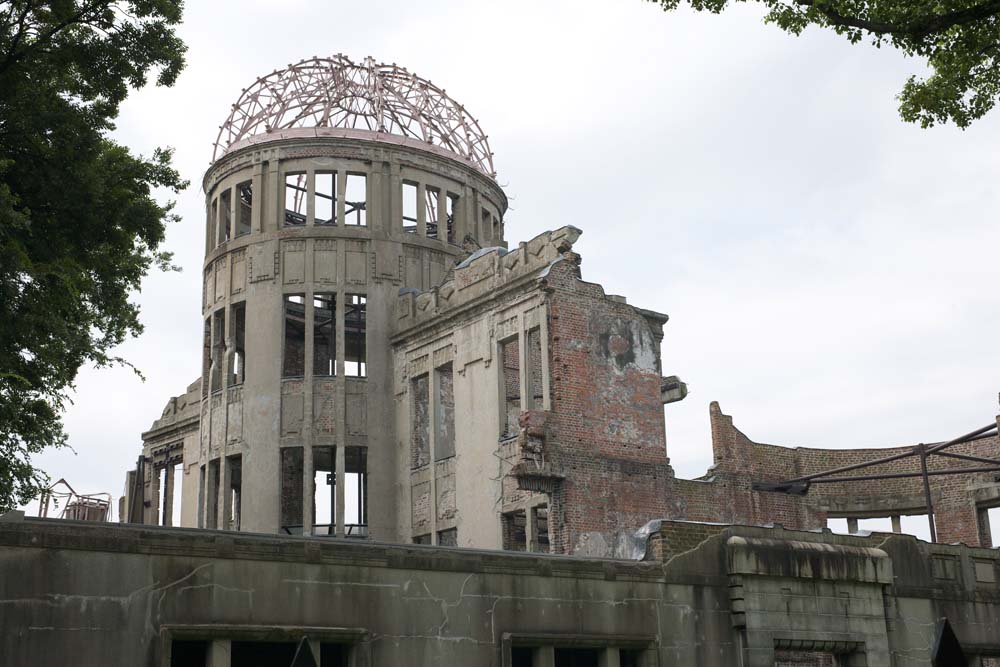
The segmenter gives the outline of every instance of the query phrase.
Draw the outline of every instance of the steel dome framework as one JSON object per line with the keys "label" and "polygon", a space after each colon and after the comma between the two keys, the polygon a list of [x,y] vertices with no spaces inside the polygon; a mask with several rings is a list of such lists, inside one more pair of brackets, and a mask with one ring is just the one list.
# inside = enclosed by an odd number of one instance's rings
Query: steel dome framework
{"label": "steel dome framework", "polygon": [[396,65],[378,64],[370,57],[358,64],[339,54],[332,57],[307,59],[260,78],[249,88],[245,88],[220,131],[214,146],[213,161],[221,157],[235,144],[246,138],[293,128],[341,128],[391,134],[419,140],[447,150],[468,161],[485,174],[496,177],[487,137],[476,120],[441,88]]}

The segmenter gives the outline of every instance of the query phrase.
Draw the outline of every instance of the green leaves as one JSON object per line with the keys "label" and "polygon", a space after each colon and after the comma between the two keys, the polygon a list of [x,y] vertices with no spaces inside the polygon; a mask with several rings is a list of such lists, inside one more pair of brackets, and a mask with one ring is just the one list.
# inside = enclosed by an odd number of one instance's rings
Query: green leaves
{"label": "green leaves", "polygon": [[[909,56],[924,58],[934,74],[924,79],[911,75],[898,95],[900,116],[906,121],[918,123],[925,128],[941,123],[952,122],[963,129],[990,111],[996,104],[1000,86],[1000,0],[758,0],[768,9],[764,20],[796,36],[811,25],[832,29],[853,44],[867,38],[877,47],[887,43]],[[719,13],[731,0],[689,0],[690,6],[696,10]],[[681,0],[651,0],[657,2],[666,10],[676,9]]]}
{"label": "green leaves", "polygon": [[180,2],[153,0],[114,3],[106,0],[19,1],[0,4],[0,513],[30,500],[47,478],[30,464],[32,455],[67,443],[59,417],[79,368],[87,362],[100,366],[129,363],[111,354],[114,347],[142,331],[138,310],[128,299],[151,267],[173,271],[169,253],[160,250],[167,223],[176,220],[172,202],[161,204],[151,196],[155,187],[181,191],[187,184],[172,167],[170,149],[157,150],[150,159],[134,155],[105,136],[130,88],[143,85],[150,70],[159,70],[158,82],[172,84],[183,65],[184,46],[173,33],[182,13]]}

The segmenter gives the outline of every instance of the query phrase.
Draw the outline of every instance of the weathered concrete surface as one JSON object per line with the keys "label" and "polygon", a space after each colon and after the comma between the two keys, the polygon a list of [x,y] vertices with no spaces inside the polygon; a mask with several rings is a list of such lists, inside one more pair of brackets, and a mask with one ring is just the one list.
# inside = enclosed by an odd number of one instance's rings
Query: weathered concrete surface
{"label": "weathered concrete surface", "polygon": [[[861,538],[770,529],[666,522],[650,539],[646,562],[618,561],[197,530],[103,525],[31,519],[0,522],[0,652],[6,665],[55,664],[164,665],[172,636],[230,639],[269,636],[334,638],[348,644],[355,665],[507,665],[511,645],[582,645],[635,651],[643,665],[719,666],[774,665],[775,650],[806,650],[840,656],[843,665],[928,665],[937,619],[947,617],[968,655],[1000,654],[1000,591],[995,576],[999,555],[988,550],[925,544],[905,536],[883,535]],[[689,529],[697,545],[686,549]]]}

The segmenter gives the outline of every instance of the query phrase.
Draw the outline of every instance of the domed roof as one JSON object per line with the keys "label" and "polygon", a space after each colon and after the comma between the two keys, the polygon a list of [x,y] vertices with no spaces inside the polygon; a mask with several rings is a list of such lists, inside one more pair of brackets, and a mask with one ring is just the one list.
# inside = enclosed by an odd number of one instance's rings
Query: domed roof
{"label": "domed roof", "polygon": [[213,154],[213,161],[221,157],[234,145],[253,136],[297,128],[338,128],[396,135],[442,148],[469,162],[483,173],[495,178],[493,159],[486,136],[475,119],[439,87],[396,65],[378,64],[370,57],[358,64],[339,54],[328,58],[313,57],[260,78],[243,92],[220,130]]}

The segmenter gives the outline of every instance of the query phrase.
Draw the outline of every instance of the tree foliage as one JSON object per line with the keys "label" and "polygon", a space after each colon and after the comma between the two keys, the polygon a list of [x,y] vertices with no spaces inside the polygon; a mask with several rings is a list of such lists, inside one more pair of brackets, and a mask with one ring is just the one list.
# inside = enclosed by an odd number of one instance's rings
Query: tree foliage
{"label": "tree foliage", "polygon": [[157,150],[150,159],[134,155],[107,137],[122,101],[131,89],[146,85],[148,72],[157,71],[157,84],[171,85],[183,67],[185,46],[173,32],[181,19],[182,3],[175,0],[57,0],[0,2],[0,513],[32,499],[48,478],[31,464],[34,453],[67,443],[60,416],[80,366],[87,363],[103,366],[126,362],[114,356],[114,347],[142,331],[137,308],[129,299],[151,267],[170,268],[170,255],[160,250],[167,224],[175,219],[171,203],[158,203],[152,190],[160,187],[176,192],[187,185],[172,167],[170,150]]}
{"label": "tree foliage", "polygon": [[[719,13],[731,2],[757,1],[768,10],[764,20],[798,36],[810,24],[831,29],[854,43],[869,39],[874,46],[890,45],[908,56],[925,59],[931,72],[927,77],[910,76],[898,96],[902,119],[927,127],[951,121],[963,129],[992,109],[1000,93],[1000,0],[686,0],[694,10]],[[684,0],[653,0],[667,10],[674,10]]]}

